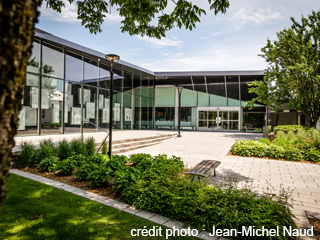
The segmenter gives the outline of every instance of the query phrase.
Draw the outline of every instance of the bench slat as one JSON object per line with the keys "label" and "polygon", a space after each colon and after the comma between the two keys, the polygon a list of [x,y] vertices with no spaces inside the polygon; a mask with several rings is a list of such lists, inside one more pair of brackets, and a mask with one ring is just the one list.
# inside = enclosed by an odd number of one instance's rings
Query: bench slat
{"label": "bench slat", "polygon": [[198,175],[197,176],[205,177],[209,177],[221,163],[221,162],[213,160],[203,160],[195,166],[189,171],[184,174]]}

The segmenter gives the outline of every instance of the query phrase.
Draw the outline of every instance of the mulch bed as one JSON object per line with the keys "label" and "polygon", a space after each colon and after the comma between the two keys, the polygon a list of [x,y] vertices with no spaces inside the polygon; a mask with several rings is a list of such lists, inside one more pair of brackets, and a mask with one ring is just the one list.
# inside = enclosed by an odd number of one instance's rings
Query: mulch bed
{"label": "mulch bed", "polygon": [[76,179],[75,175],[67,176],[62,176],[55,174],[57,173],[49,172],[42,172],[37,169],[31,168],[20,168],[19,170],[31,173],[57,181],[88,191],[97,194],[110,198],[117,200],[119,200],[119,196],[117,196],[113,189],[110,186],[101,188],[92,188],[88,182],[84,181],[80,181]]}
{"label": "mulch bed", "polygon": [[313,218],[309,218],[310,225],[311,224],[314,228],[314,232],[316,236],[316,239],[319,240],[320,240],[320,220]]}

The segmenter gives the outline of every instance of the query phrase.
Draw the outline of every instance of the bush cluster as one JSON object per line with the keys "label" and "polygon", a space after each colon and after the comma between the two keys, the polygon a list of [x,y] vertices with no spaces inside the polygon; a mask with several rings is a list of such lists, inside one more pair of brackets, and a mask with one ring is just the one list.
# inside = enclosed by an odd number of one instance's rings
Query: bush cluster
{"label": "bush cluster", "polygon": [[[148,154],[134,154],[129,157],[116,155],[109,159],[105,154],[96,154],[92,155],[76,154],[70,156],[66,153],[63,160],[54,155],[41,159],[37,167],[42,171],[54,171],[58,170],[58,174],[67,175],[74,174],[79,181],[88,181],[92,187],[104,187],[111,186],[123,201],[140,209],[160,214],[169,218],[185,222],[195,228],[212,231],[212,226],[222,229],[233,228],[241,231],[242,226],[250,226],[263,227],[271,229],[277,226],[295,226],[289,208],[287,192],[277,196],[265,194],[258,194],[248,189],[237,189],[231,186],[223,187],[213,187],[204,182],[196,181],[189,181],[188,177],[184,175],[184,165],[180,158],[174,156],[160,155],[154,157]],[[249,155],[256,151],[263,155],[283,147],[272,145],[265,139],[258,142],[251,140],[237,142],[232,148]],[[24,145],[26,149],[23,154],[27,160],[37,154]],[[78,148],[75,142],[69,146],[72,151]],[[247,147],[246,151],[240,148],[243,144]],[[62,143],[61,148],[69,149]],[[54,151],[59,152],[59,147]],[[266,153],[265,148],[270,150]]]}
{"label": "bush cluster", "polygon": [[269,157],[275,159],[283,158],[289,160],[296,161],[305,160],[315,162],[320,162],[320,132],[314,129],[308,129],[302,126],[298,125],[288,126],[277,126],[276,137],[272,144],[270,142],[268,139],[264,138],[257,141],[251,140],[240,140],[234,143],[231,149],[233,154],[248,157],[252,156],[259,157]]}

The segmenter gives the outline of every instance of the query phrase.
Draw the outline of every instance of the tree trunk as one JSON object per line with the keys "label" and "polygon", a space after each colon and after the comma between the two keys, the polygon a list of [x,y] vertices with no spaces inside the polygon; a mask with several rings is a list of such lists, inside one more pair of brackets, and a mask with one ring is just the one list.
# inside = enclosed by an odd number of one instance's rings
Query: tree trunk
{"label": "tree trunk", "polygon": [[0,76],[0,208],[6,194],[6,182],[12,157],[11,151],[14,146],[14,137],[17,133],[18,115],[21,108],[21,101],[23,97],[23,87],[25,80],[27,62],[31,52],[33,35],[34,35],[34,24],[36,23],[39,14],[37,9],[40,4],[40,0],[0,0]]}

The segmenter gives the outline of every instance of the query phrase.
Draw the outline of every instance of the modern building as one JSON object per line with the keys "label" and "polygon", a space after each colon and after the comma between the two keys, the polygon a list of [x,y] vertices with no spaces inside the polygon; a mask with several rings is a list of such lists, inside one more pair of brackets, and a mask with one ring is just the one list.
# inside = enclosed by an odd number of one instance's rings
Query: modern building
{"label": "modern building", "polygon": [[[265,71],[214,71],[192,72],[153,72],[122,60],[114,64],[114,80],[113,129],[176,129],[178,125],[179,89],[181,89],[181,129],[216,131],[242,131],[244,127],[251,128],[262,128],[266,120],[266,107],[258,104],[251,110],[245,108],[246,102],[256,96],[249,93],[247,84],[255,80],[262,80]],[[22,111],[19,116],[19,135],[43,135],[88,132],[97,131],[97,125],[101,128],[109,128],[109,109],[110,63],[105,57],[105,53],[101,53],[60,38],[41,30],[37,29],[33,43],[33,51],[28,64]]]}

